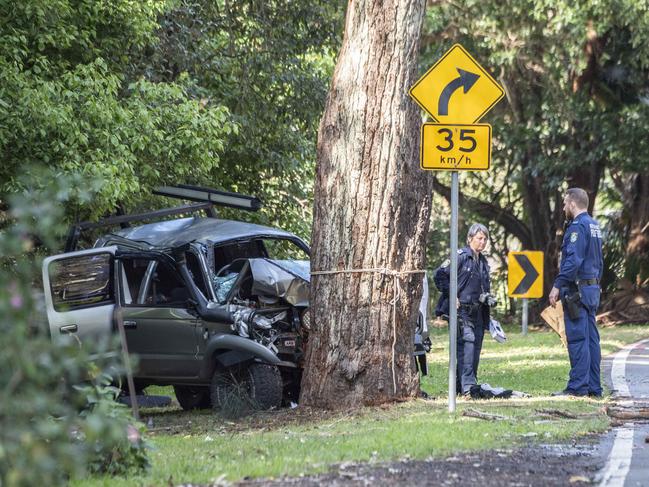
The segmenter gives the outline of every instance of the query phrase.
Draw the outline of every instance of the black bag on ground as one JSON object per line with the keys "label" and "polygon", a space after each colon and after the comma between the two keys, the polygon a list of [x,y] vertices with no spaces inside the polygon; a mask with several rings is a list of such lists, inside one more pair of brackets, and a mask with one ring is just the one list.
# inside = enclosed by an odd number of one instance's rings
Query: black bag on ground
{"label": "black bag on ground", "polygon": [[509,389],[505,389],[501,387],[493,387],[486,383],[471,386],[470,391],[470,395],[472,399],[509,399],[512,395],[513,391]]}

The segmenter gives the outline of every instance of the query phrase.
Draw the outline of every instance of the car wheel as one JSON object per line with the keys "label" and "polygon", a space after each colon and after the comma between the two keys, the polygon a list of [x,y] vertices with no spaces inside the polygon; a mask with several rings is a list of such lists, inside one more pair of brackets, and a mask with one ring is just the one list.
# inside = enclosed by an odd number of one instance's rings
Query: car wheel
{"label": "car wheel", "polygon": [[224,369],[216,369],[211,382],[211,394],[212,404],[214,408],[231,416],[239,416],[255,410],[265,410],[280,407],[282,399],[283,383],[279,369],[273,365],[254,362],[248,365],[241,365]]}
{"label": "car wheel", "polygon": [[183,410],[204,409],[210,407],[210,390],[206,387],[199,387],[174,385],[175,396]]}

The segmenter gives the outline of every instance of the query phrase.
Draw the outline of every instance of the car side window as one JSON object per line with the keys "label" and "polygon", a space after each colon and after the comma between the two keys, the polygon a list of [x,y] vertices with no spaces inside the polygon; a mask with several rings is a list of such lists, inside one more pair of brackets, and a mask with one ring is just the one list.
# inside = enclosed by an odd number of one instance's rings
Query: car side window
{"label": "car side window", "polygon": [[273,239],[268,238],[263,240],[263,244],[270,259],[281,260],[309,260],[309,255],[293,241],[281,238]]}
{"label": "car side window", "polygon": [[48,271],[50,278],[51,294],[55,311],[65,311],[114,303],[114,299],[112,279],[113,265],[112,255],[108,253],[77,256],[56,260],[50,263]]}
{"label": "car side window", "polygon": [[[188,289],[176,270],[164,262],[151,259],[125,259],[123,267],[129,293],[135,306],[160,307],[185,307],[190,296]],[[126,298],[124,304],[129,305]]]}
{"label": "car side window", "polygon": [[143,304],[154,307],[158,306],[163,307],[185,307],[190,296],[187,287],[178,275],[177,271],[164,263],[159,261],[150,277],[151,281],[144,299]]}
{"label": "car side window", "polygon": [[200,291],[205,297],[209,297],[207,290],[204,275],[201,269],[201,264],[198,258],[194,253],[190,252],[186,252],[186,257],[187,267],[191,276],[192,276],[194,282]]}
{"label": "car side window", "polygon": [[122,260],[122,280],[124,300],[124,304],[129,305],[137,301],[137,299],[144,284],[144,278],[151,261],[146,259],[128,258]]}
{"label": "car side window", "polygon": [[222,268],[237,259],[268,257],[268,255],[261,240],[257,239],[253,240],[237,242],[214,247],[214,271],[217,272]]}

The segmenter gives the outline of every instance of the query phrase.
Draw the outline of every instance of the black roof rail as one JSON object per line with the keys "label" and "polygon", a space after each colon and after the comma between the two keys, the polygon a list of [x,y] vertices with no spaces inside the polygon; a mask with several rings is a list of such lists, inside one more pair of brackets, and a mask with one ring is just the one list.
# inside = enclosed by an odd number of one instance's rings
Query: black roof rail
{"label": "black roof rail", "polygon": [[198,186],[182,184],[172,186],[167,186],[155,189],[152,194],[198,202],[208,202],[216,205],[252,211],[258,211],[262,206],[262,202],[256,197],[230,192],[221,191],[210,188]]}
{"label": "black roof rail", "polygon": [[191,204],[172,208],[168,208],[142,213],[130,215],[121,215],[104,218],[96,222],[81,222],[71,225],[68,234],[65,247],[65,252],[75,251],[82,230],[120,225],[125,226],[134,221],[162,218],[174,215],[204,211],[210,217],[217,217],[213,205],[223,206],[251,211],[257,211],[261,208],[262,204],[258,198],[237,193],[221,191],[210,188],[182,184],[174,186],[166,186],[154,189],[152,194],[197,202],[199,204]]}
{"label": "black roof rail", "polygon": [[213,217],[217,217],[212,203],[206,202],[198,204],[192,204],[129,215],[122,215],[104,218],[96,222],[79,222],[70,226],[67,237],[64,252],[71,252],[75,250],[82,230],[92,229],[125,224],[135,221],[162,218],[169,216],[183,214],[205,211],[208,216]]}

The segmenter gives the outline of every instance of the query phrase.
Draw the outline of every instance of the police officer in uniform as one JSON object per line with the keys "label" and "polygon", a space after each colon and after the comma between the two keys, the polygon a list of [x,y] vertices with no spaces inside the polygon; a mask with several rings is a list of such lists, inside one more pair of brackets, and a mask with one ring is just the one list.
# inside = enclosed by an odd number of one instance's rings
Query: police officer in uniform
{"label": "police officer in uniform", "polygon": [[[457,366],[457,392],[469,396],[472,386],[477,386],[477,374],[484,333],[489,326],[489,307],[496,304],[490,293],[489,266],[485,257],[482,253],[488,241],[489,231],[484,225],[476,223],[470,227],[467,237],[467,246],[458,250],[457,299],[458,315]],[[441,294],[436,310],[436,316],[447,316],[449,311],[450,262],[449,259],[435,271],[434,281]]]}
{"label": "police officer in uniform", "polygon": [[569,188],[564,198],[564,211],[569,222],[565,232],[562,245],[560,270],[549,296],[549,302],[553,307],[560,298],[563,304],[566,335],[571,368],[567,385],[564,390],[553,394],[558,395],[591,396],[600,397],[602,393],[600,374],[601,351],[599,334],[596,325],[595,317],[600,299],[600,288],[599,284],[603,269],[601,230],[598,223],[587,212],[589,201],[586,191],[580,188]]}

